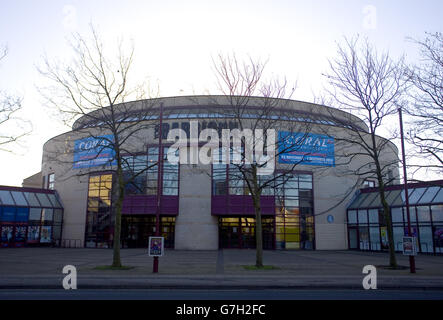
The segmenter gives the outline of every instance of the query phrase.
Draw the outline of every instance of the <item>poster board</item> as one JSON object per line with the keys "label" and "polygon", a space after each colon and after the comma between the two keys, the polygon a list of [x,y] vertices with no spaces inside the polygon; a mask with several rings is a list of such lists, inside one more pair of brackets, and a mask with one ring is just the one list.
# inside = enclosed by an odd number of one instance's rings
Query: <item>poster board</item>
{"label": "poster board", "polygon": [[148,252],[149,256],[157,257],[165,255],[164,254],[164,237],[156,236],[151,236],[150,238],[149,236],[149,241]]}
{"label": "poster board", "polygon": [[416,244],[417,242],[415,237],[405,237],[407,236],[403,237],[403,255],[412,256],[418,255],[417,254],[417,248]]}

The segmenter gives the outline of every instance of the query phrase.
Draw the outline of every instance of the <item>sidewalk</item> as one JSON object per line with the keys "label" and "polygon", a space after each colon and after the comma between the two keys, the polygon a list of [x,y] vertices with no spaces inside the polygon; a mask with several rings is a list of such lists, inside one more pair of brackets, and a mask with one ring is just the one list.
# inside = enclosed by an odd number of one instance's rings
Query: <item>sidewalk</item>
{"label": "sidewalk", "polygon": [[[255,264],[255,250],[189,251],[180,251],[170,250],[160,259],[159,274],[152,274],[152,260],[143,249],[125,249],[121,251],[123,265],[134,267],[128,270],[96,270],[96,266],[110,265],[112,258],[112,250],[106,249],[17,248],[17,249],[0,249],[0,289],[23,288],[61,288],[64,275],[61,271],[65,265],[73,265],[77,268],[79,288],[187,288],[210,289],[233,288],[237,289],[260,288],[309,288],[362,289],[363,267],[369,264],[377,267],[378,282],[377,286],[381,289],[422,289],[443,290],[443,256],[416,256],[417,274],[410,274],[409,269],[401,270],[389,270],[382,268],[388,264],[388,253],[379,253],[344,251],[264,251],[264,264],[274,266],[274,270],[247,270],[242,266]],[[398,253],[397,257],[399,265],[408,267],[408,258]]]}

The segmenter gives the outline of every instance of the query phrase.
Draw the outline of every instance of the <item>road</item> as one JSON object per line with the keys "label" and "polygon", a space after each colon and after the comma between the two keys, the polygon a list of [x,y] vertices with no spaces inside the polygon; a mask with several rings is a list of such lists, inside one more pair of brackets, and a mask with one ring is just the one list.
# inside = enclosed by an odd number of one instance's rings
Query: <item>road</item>
{"label": "road", "polygon": [[298,290],[292,289],[258,290],[198,290],[166,289],[144,290],[140,289],[124,290],[101,290],[87,289],[71,290],[67,291],[63,290],[51,289],[42,290],[38,289],[14,289],[8,290],[4,289],[0,291],[0,300],[75,300],[80,299],[93,300],[97,299],[104,300],[216,300],[375,300],[412,300],[443,300],[443,291],[429,290],[341,290],[334,289],[328,290]]}

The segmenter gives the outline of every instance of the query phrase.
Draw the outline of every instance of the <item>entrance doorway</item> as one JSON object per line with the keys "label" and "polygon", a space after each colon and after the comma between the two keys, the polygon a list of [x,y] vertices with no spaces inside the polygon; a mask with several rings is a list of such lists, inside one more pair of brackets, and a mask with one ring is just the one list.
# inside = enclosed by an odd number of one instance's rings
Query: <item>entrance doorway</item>
{"label": "entrance doorway", "polygon": [[[255,235],[256,229],[255,218],[237,217],[230,217],[228,218],[219,218],[219,248],[228,248],[251,249],[256,248],[256,240]],[[263,244],[263,249],[274,249],[274,218],[262,218]]]}
{"label": "entrance doorway", "polygon": [[[124,215],[122,218],[122,244],[124,248],[147,248],[150,235],[151,236],[155,236],[156,230],[156,216],[140,215]],[[160,224],[160,235],[165,238],[165,248],[174,248],[175,217],[161,217]]]}

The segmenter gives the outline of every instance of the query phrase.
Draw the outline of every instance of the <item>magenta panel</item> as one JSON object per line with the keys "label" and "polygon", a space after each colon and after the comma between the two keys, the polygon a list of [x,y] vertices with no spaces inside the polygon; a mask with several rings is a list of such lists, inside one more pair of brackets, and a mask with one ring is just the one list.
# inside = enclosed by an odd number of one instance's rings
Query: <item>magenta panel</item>
{"label": "magenta panel", "polygon": [[[251,196],[247,195],[232,195],[228,196],[212,196],[211,207],[211,214],[219,216],[239,215],[246,216],[254,216],[255,214],[253,203]],[[275,196],[261,196],[261,203],[262,215],[275,215]]]}

